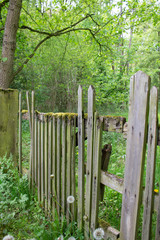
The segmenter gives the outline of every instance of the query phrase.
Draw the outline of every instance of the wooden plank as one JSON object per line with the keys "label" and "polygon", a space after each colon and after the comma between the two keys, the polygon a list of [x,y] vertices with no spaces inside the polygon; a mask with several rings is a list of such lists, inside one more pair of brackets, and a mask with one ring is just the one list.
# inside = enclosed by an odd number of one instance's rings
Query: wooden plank
{"label": "wooden plank", "polygon": [[93,86],[90,86],[88,90],[88,113],[87,132],[88,137],[87,154],[87,159],[86,178],[86,194],[85,213],[85,238],[86,240],[89,239],[90,229],[91,211],[91,206],[92,180],[92,176],[93,158],[93,141],[94,125],[94,121],[95,103],[95,92]]}
{"label": "wooden plank", "polygon": [[[108,169],[109,162],[112,149],[112,148],[111,144],[105,144],[102,150],[102,154],[101,165],[101,170],[107,171]],[[100,201],[103,201],[104,195],[105,185],[101,184],[100,185]]]}
{"label": "wooden plank", "polygon": [[111,239],[114,240],[119,239],[120,233],[118,230],[110,226],[110,224],[101,219],[99,219],[99,227],[103,229],[104,231],[104,238],[102,239],[107,239],[107,240]]}
{"label": "wooden plank", "polygon": [[45,168],[44,175],[45,173],[44,177],[45,181],[44,185],[45,191],[45,213],[47,216],[48,212],[48,116],[45,116],[44,120],[46,121],[44,123],[45,127],[45,131],[44,129],[45,134],[44,139],[45,140],[44,143],[44,162],[45,166],[43,167]]}
{"label": "wooden plank", "polygon": [[[123,133],[124,127],[125,121],[126,123],[126,118],[121,116],[113,116],[108,115],[104,116],[99,116],[99,117],[104,119],[103,130],[103,131],[112,132]],[[88,122],[87,118],[88,118],[87,114],[84,114],[84,121],[85,131],[87,134],[87,122]],[[27,111],[22,113],[22,118],[26,120],[26,119],[28,120],[29,119]],[[76,142],[77,144],[75,145],[78,145],[78,132],[77,134],[77,138]],[[68,113],[63,113],[62,113],[64,117],[64,114],[65,114],[66,117],[68,117]],[[78,119],[78,118],[77,113],[72,113],[77,116],[75,117]],[[78,127],[78,121],[77,119],[76,123],[76,127]],[[51,114],[57,116],[55,113],[49,113],[50,116]],[[39,114],[43,114],[45,113],[41,113]],[[160,131],[159,132],[160,134]]]}
{"label": "wooden plank", "polygon": [[129,121],[127,142],[126,153],[126,160],[124,182],[124,190],[122,204],[121,223],[120,234],[121,240],[132,240],[136,239],[137,226],[140,203],[142,190],[142,180],[146,145],[147,129],[148,107],[149,90],[150,86],[150,80],[148,76],[143,72],[139,71],[131,78],[130,85],[130,92],[129,115]]}
{"label": "wooden plank", "polygon": [[23,93],[19,92],[19,173],[21,177],[22,174],[22,94]]}
{"label": "wooden plank", "polygon": [[[68,118],[67,123],[67,199],[70,195],[71,197],[71,147],[72,143],[71,138],[71,120],[72,119]],[[67,212],[66,216],[67,218],[67,223],[71,222],[70,221],[71,208],[71,204],[67,202]]]}
{"label": "wooden plank", "polygon": [[32,127],[31,114],[30,106],[29,95],[29,91],[27,91],[26,94],[27,107],[28,111],[28,115],[30,130],[30,135],[32,131]]}
{"label": "wooden plank", "polygon": [[57,195],[56,191],[57,191],[56,185],[57,187],[57,122],[55,116],[53,116],[52,119],[53,124],[52,127],[52,179],[51,177],[52,181],[51,187],[52,189],[51,193],[52,195],[52,210],[53,218],[55,218],[56,210]]}
{"label": "wooden plank", "polygon": [[57,211],[59,218],[61,214],[61,119],[59,116],[57,119]]}
{"label": "wooden plank", "polygon": [[38,200],[40,203],[41,199],[41,124],[39,118],[38,120]]}
{"label": "wooden plank", "polygon": [[94,149],[93,166],[93,170],[92,189],[92,199],[91,218],[91,231],[93,234],[93,231],[97,228],[98,224],[98,212],[99,206],[100,188],[100,179],[101,161],[102,153],[101,149],[102,139],[102,126],[103,122],[99,119],[97,117],[97,113],[95,113],[95,123],[94,142]]}
{"label": "wooden plank", "polygon": [[44,175],[44,116],[41,116],[41,201],[44,207],[44,184],[45,180]]}
{"label": "wooden plank", "polygon": [[103,123],[104,121],[103,127],[103,131],[113,132],[122,133],[123,131],[123,127],[126,121],[126,118],[119,116],[100,116],[100,118],[103,118]]}
{"label": "wooden plank", "polygon": [[49,117],[48,122],[48,209],[49,217],[51,217],[51,182],[52,166],[52,124],[51,117]]}
{"label": "wooden plank", "polygon": [[35,122],[34,120],[35,124],[35,139],[34,137],[35,141],[35,144],[34,142],[35,148],[35,163],[34,161],[35,164],[35,168],[34,166],[35,170],[35,180],[34,178],[36,186],[38,185],[38,122],[37,115],[35,115]]}
{"label": "wooden plank", "polygon": [[[102,171],[101,169],[101,183],[106,186],[107,186],[116,191],[120,193],[121,195],[123,192],[123,187],[124,179],[117,176],[108,172]],[[153,195],[154,203],[154,212],[155,210],[157,213],[158,210],[159,194],[154,192],[154,197]],[[142,202],[144,206],[145,198],[144,191],[143,189],[143,193]]]}
{"label": "wooden plank", "polygon": [[71,195],[74,197],[75,201],[72,203],[71,208],[71,221],[77,221],[76,216],[77,218],[76,214],[76,185],[75,168],[75,154],[76,140],[75,138],[76,134],[75,136],[76,130],[76,118],[74,115],[72,122],[73,120],[72,127],[72,150],[71,155],[72,153],[71,160]]}
{"label": "wooden plank", "polygon": [[155,177],[155,164],[156,158],[157,138],[157,129],[158,109],[158,97],[157,88],[153,87],[150,94],[149,117],[148,138],[148,143],[147,164],[146,172],[145,191],[144,204],[143,215],[143,219],[142,236],[142,240],[149,240],[152,238],[151,235],[152,220],[153,204],[154,187]]}
{"label": "wooden plank", "polygon": [[32,119],[31,117],[32,125],[32,133],[31,131],[32,138],[31,136],[32,142],[31,140],[32,146],[32,164],[31,162],[32,168],[32,188],[35,182],[35,109],[34,111],[35,105],[35,98],[34,91],[32,91],[32,102],[31,109]]}
{"label": "wooden plank", "polygon": [[125,181],[121,178],[115,175],[108,172],[102,171],[101,169],[101,182],[100,180],[101,184],[102,184],[109,187],[114,190],[122,194],[123,190],[123,181]]}
{"label": "wooden plank", "polygon": [[29,185],[31,189],[32,179],[32,124],[31,115],[30,104],[29,97],[29,93],[27,90],[26,94],[26,98],[28,111],[29,122],[30,130],[31,142],[30,153],[30,157],[29,172]]}
{"label": "wooden plank", "polygon": [[84,207],[84,119],[83,100],[83,93],[82,86],[79,86],[78,91],[78,227],[81,231],[83,229],[83,225]]}
{"label": "wooden plank", "polygon": [[62,196],[61,200],[62,212],[64,216],[66,212],[66,188],[67,184],[66,179],[66,167],[67,165],[66,160],[67,148],[66,143],[67,145],[66,132],[66,117],[63,117],[62,120],[62,193],[61,191]]}

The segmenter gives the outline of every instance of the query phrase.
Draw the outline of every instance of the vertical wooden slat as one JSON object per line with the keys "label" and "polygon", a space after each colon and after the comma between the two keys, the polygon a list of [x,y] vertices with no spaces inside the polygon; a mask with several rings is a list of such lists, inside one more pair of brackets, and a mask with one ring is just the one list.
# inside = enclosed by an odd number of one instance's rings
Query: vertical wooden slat
{"label": "vertical wooden slat", "polygon": [[19,92],[19,174],[22,175],[22,94],[23,93]]}
{"label": "vertical wooden slat", "polygon": [[67,184],[66,179],[66,154],[67,150],[66,145],[66,117],[63,117],[62,120],[62,204],[61,202],[62,209],[62,213],[65,214],[66,212],[66,188]]}
{"label": "vertical wooden slat", "polygon": [[79,86],[78,91],[78,227],[81,231],[83,227],[84,206],[84,120],[83,101],[83,95],[82,86]]}
{"label": "vertical wooden slat", "polygon": [[101,152],[102,138],[102,125],[103,123],[101,119],[97,119],[97,113],[95,113],[95,118],[94,116],[95,122],[94,141],[94,147],[93,166],[93,170],[92,189],[92,199],[91,218],[91,231],[93,232],[98,226],[98,216],[100,189],[100,180],[101,160],[102,150]]}
{"label": "vertical wooden slat", "polygon": [[41,119],[41,201],[43,204],[44,207],[44,184],[45,180],[44,175],[44,117],[42,114]]}
{"label": "vertical wooden slat", "polygon": [[61,209],[61,119],[59,116],[57,119],[57,212],[59,217],[60,217]]}
{"label": "vertical wooden slat", "polygon": [[[108,170],[108,167],[111,153],[112,149],[112,145],[110,144],[105,144],[102,150],[102,154],[101,165],[101,170],[106,171]],[[105,189],[105,185],[101,184],[100,185],[100,201],[103,201]]]}
{"label": "vertical wooden slat", "polygon": [[35,163],[34,161],[35,165],[35,184],[38,185],[38,123],[37,116],[35,113],[35,144],[34,142],[35,146]]}
{"label": "vertical wooden slat", "polygon": [[32,91],[32,112],[31,110],[32,114],[32,135],[31,133],[32,137],[31,136],[32,140],[31,143],[32,141],[32,165],[31,163],[32,167],[32,186],[34,185],[35,179],[35,138],[34,140],[35,136],[35,111],[34,113],[35,109],[34,111],[35,106],[34,91]]}
{"label": "vertical wooden slat", "polygon": [[45,212],[47,216],[48,210],[48,116],[45,116],[45,124],[44,122],[45,126],[45,147],[44,151],[45,151],[44,157],[45,169],[45,177],[44,175],[45,183]]}
{"label": "vertical wooden slat", "polygon": [[131,78],[130,99],[130,104],[128,126],[128,131],[126,153],[126,160],[124,180],[124,187],[122,205],[121,221],[120,236],[121,240],[135,240],[136,238],[138,218],[141,197],[142,187],[142,179],[143,175],[144,163],[146,144],[147,128],[148,110],[148,102],[150,86],[150,80],[148,76],[143,72],[139,71]]}
{"label": "vertical wooden slat", "polygon": [[144,201],[143,216],[143,221],[142,236],[142,240],[150,240],[151,238],[152,217],[153,207],[154,186],[155,172],[156,151],[157,145],[157,129],[158,109],[158,99],[157,90],[154,86],[151,90],[149,110],[149,118],[148,139],[148,146],[147,161],[145,191]]}
{"label": "vertical wooden slat", "polygon": [[48,209],[49,215],[50,217],[51,207],[51,179],[52,169],[51,170],[52,165],[51,167],[52,161],[52,125],[51,118],[49,118],[48,123]]}
{"label": "vertical wooden slat", "polygon": [[26,98],[28,111],[29,121],[30,130],[31,140],[30,153],[30,157],[29,172],[29,184],[31,188],[32,178],[32,124],[31,115],[30,104],[29,97],[29,93],[27,90],[26,94]]}
{"label": "vertical wooden slat", "polygon": [[39,119],[38,120],[38,200],[40,203],[41,199],[41,123]]}
{"label": "vertical wooden slat", "polygon": [[27,107],[28,111],[29,121],[30,131],[30,135],[32,131],[32,126],[31,115],[30,104],[29,97],[29,93],[27,90],[26,95]]}
{"label": "vertical wooden slat", "polygon": [[52,150],[53,148],[52,153],[52,187],[51,185],[52,191],[52,210],[53,218],[55,217],[56,207],[57,195],[56,191],[57,193],[56,185],[57,187],[57,180],[56,182],[57,178],[57,127],[56,127],[57,125],[55,116],[53,116],[53,121],[52,125],[53,123],[52,130]]}
{"label": "vertical wooden slat", "polygon": [[90,228],[91,212],[91,202],[92,184],[92,176],[93,158],[93,139],[94,125],[94,121],[95,103],[95,94],[93,86],[90,86],[88,90],[88,112],[87,131],[88,140],[87,151],[87,159],[86,178],[86,194],[85,213],[85,239],[89,239]]}
{"label": "vertical wooden slat", "polygon": [[73,120],[72,127],[73,125],[72,130],[72,151],[71,155],[72,153],[71,160],[71,195],[74,196],[75,200],[72,204],[71,207],[71,220],[77,221],[76,220],[76,184],[75,180],[76,182],[75,175],[75,153],[76,137],[76,116],[74,116],[72,122]]}
{"label": "vertical wooden slat", "polygon": [[[72,145],[71,138],[71,121],[70,117],[68,117],[67,124],[67,197],[71,195],[71,143]],[[67,201],[67,213],[66,215],[67,219],[68,224],[70,220],[71,209],[71,206]]]}

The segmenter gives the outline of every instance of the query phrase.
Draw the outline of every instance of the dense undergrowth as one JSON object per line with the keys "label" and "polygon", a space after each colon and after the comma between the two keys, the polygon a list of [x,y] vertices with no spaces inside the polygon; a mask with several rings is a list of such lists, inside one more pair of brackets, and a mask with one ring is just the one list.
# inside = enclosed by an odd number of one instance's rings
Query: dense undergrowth
{"label": "dense undergrowth", "polygon": [[29,239],[50,240],[57,239],[60,235],[64,235],[64,239],[68,239],[69,237],[73,236],[77,239],[84,239],[82,233],[77,229],[77,225],[74,221],[68,225],[65,219],[61,224],[57,216],[54,221],[46,218],[42,209],[39,204],[35,195],[33,195],[29,189],[29,185],[27,175],[23,175],[20,179],[17,168],[16,169],[14,165],[11,156],[8,160],[5,156],[4,158],[0,159],[0,239],[2,239],[5,235],[9,234],[13,236],[16,240]]}

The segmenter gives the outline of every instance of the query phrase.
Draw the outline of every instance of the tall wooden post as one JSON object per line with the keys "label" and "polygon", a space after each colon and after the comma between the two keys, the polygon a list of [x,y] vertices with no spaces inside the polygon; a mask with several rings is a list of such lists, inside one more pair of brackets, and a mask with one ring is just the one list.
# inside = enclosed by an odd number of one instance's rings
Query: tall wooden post
{"label": "tall wooden post", "polygon": [[12,153],[15,164],[16,166],[18,162],[18,139],[17,135],[18,129],[18,90],[6,89],[7,90],[1,89],[0,90],[0,157],[3,157],[6,153],[8,158]]}

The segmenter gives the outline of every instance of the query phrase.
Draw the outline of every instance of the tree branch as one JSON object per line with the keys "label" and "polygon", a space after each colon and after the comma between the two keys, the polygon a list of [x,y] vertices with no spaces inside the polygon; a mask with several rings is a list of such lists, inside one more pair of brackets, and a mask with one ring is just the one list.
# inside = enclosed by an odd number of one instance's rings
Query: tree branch
{"label": "tree branch", "polygon": [[25,61],[23,63],[16,71],[13,75],[12,80],[11,78],[11,82],[14,78],[23,68],[35,54],[39,47],[46,41],[52,37],[54,37],[69,33],[73,31],[89,31],[92,36],[96,42],[97,42],[100,47],[100,51],[101,49],[101,45],[97,38],[96,40],[96,38],[95,35],[91,29],[87,28],[72,28],[77,25],[81,22],[85,20],[86,18],[90,17],[90,15],[86,15],[86,16],[75,23],[71,25],[70,26],[58,31],[54,33],[50,33],[37,30],[35,30],[29,27],[25,26],[20,27],[20,28],[25,29],[27,29],[33,32],[35,32],[41,34],[48,35],[44,39],[39,42],[33,51],[33,53],[29,55]]}
{"label": "tree branch", "polygon": [[19,28],[22,29],[27,29],[33,32],[34,32],[45,35],[52,36],[58,36],[60,35],[65,31],[69,29],[71,29],[77,25],[81,22],[88,18],[89,16],[90,18],[90,15],[86,15],[86,16],[73,24],[71,24],[71,25],[67,27],[57,31],[54,33],[52,33],[41,31],[34,29],[33,29],[29,27],[24,25]]}
{"label": "tree branch", "polygon": [[18,28],[22,29],[26,29],[31,31],[34,32],[45,35],[51,36],[51,33],[46,32],[37,30],[35,29],[33,29],[30,27],[24,25]]}
{"label": "tree branch", "polygon": [[25,61],[23,63],[17,70],[13,75],[12,80],[11,78],[11,82],[12,82],[15,76],[23,69],[24,65],[26,65],[29,61],[35,54],[37,50],[44,42],[50,38],[51,38],[51,36],[47,36],[47,37],[40,41],[37,45],[33,51],[33,53],[29,55]]}
{"label": "tree branch", "polygon": [[37,23],[32,17],[28,11],[23,7],[22,8],[24,11],[31,19],[38,27],[40,27]]}

